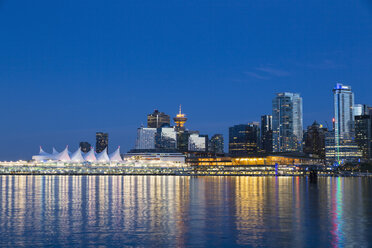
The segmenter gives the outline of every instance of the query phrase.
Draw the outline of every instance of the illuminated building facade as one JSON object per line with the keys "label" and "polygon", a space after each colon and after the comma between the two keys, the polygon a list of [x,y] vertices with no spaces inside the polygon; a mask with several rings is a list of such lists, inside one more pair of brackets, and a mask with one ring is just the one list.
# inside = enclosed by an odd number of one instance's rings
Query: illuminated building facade
{"label": "illuminated building facade", "polygon": [[273,152],[294,152],[302,150],[303,128],[302,101],[302,99],[299,94],[295,93],[290,93],[287,92],[283,93],[278,93],[272,102],[272,111],[273,139]]}
{"label": "illuminated building facade", "polygon": [[350,136],[344,135],[343,139],[336,140],[336,136],[334,131],[330,131],[326,133],[325,144],[325,148],[326,162],[331,165],[336,163],[339,165],[344,164],[348,162],[358,162],[362,157],[362,153],[355,141],[354,137]]}
{"label": "illuminated building facade", "polygon": [[355,139],[358,146],[362,153],[364,159],[371,159],[372,157],[372,116],[370,115],[358,115],[360,116],[355,116]]}
{"label": "illuminated building facade", "polygon": [[312,125],[307,127],[307,130],[304,135],[304,144],[303,149],[304,153],[309,154],[315,155],[323,159],[325,159],[325,140],[326,134],[328,130],[321,125],[315,121]]}
{"label": "illuminated building facade", "polygon": [[259,133],[260,135],[259,127],[257,123],[251,123],[249,124],[243,124],[234,126],[229,128],[229,154],[232,156],[243,155],[254,154],[259,151]]}
{"label": "illuminated building facade", "polygon": [[209,143],[209,152],[219,154],[223,154],[224,152],[224,142],[223,135],[221,134],[216,134],[212,136]]}
{"label": "illuminated building facade", "polygon": [[103,151],[107,148],[108,150],[108,133],[98,132],[96,134],[96,151],[97,153],[101,153]]}
{"label": "illuminated building facade", "polygon": [[170,126],[170,116],[162,112],[160,112],[157,110],[156,109],[153,113],[148,115],[147,118],[147,127],[150,128],[160,128],[166,126]]}
{"label": "illuminated building facade", "polygon": [[261,150],[266,153],[269,153],[273,151],[273,139],[272,120],[272,116],[270,115],[265,115],[261,116]]}
{"label": "illuminated building facade", "polygon": [[91,149],[91,144],[87,142],[80,142],[79,144],[79,148],[80,147],[82,152],[84,153],[88,153]]}
{"label": "illuminated building facade", "polygon": [[313,165],[324,165],[324,160],[307,156],[287,156],[283,155],[279,156],[269,155],[264,155],[260,156],[256,154],[251,156],[225,157],[208,157],[188,158],[187,161],[190,165],[195,166],[254,166],[263,167],[268,166],[273,167],[277,165],[282,166],[290,166]]}

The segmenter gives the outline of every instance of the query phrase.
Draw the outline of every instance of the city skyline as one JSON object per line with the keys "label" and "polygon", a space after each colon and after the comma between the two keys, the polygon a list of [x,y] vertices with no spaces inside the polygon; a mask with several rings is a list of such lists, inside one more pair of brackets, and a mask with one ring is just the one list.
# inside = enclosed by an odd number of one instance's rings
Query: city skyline
{"label": "city skyline", "polygon": [[227,1],[199,3],[192,2],[162,3],[128,3],[119,2],[103,5],[97,1],[91,1],[89,5],[74,2],[54,3],[47,1],[26,3],[20,11],[16,2],[4,1],[0,4],[0,30],[6,35],[1,39],[0,74],[1,80],[0,89],[3,95],[0,101],[2,119],[0,127],[4,131],[0,145],[0,160],[28,159],[37,152],[38,146],[55,147],[61,152],[68,143],[74,151],[82,140],[95,145],[95,132],[110,133],[110,147],[121,146],[123,151],[133,148],[136,137],[136,130],[141,124],[146,125],[146,115],[157,109],[174,117],[180,103],[189,119],[186,124],[188,128],[210,135],[221,132],[227,141],[228,127],[260,120],[260,115],[271,114],[271,100],[277,92],[298,92],[304,100],[303,106],[304,128],[314,122],[331,124],[333,113],[332,89],[337,82],[352,86],[356,104],[371,104],[370,99],[372,73],[370,57],[372,53],[371,20],[372,8],[368,1],[361,0],[356,3],[314,1],[305,4],[287,0],[276,3],[257,2],[232,4]]}

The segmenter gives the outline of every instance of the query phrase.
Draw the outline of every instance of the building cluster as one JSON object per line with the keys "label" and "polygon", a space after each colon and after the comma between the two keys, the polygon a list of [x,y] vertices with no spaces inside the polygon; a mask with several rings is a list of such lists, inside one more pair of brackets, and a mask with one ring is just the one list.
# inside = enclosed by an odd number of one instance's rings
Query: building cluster
{"label": "building cluster", "polygon": [[173,118],[174,122],[173,126],[171,125],[170,116],[157,110],[147,116],[147,127],[138,127],[135,148],[130,151],[131,154],[148,152],[149,153],[167,153],[178,152],[186,154],[193,153],[197,153],[224,154],[224,142],[222,134],[215,134],[209,139],[208,135],[199,134],[199,131],[192,130],[188,130],[185,126],[187,119],[186,115],[182,111],[180,105],[179,113]]}
{"label": "building cluster", "polygon": [[312,125],[303,130],[303,123],[302,100],[299,94],[284,92],[286,93],[278,93],[272,102],[272,115],[265,115],[261,117],[261,123],[255,122],[237,125],[229,128],[229,154],[232,156],[247,156],[257,154],[289,154],[293,156],[306,156],[323,159],[326,164],[331,165],[372,160],[372,108],[366,105],[358,104],[354,104],[354,95],[350,86],[346,86],[338,83],[333,90],[334,100],[334,111],[333,126],[327,128],[315,121]]}

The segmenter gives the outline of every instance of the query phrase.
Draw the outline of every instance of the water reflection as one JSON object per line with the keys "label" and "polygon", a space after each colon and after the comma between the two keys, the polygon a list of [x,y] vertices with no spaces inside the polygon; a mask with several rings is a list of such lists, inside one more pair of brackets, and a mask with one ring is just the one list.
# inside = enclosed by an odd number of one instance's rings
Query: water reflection
{"label": "water reflection", "polygon": [[148,176],[0,176],[0,246],[59,246],[148,246],[165,247],[202,246],[268,246],[281,247],[368,246],[372,241],[370,237],[372,222],[372,180],[365,178],[319,178],[316,184],[310,183],[307,178],[297,177],[197,177]]}

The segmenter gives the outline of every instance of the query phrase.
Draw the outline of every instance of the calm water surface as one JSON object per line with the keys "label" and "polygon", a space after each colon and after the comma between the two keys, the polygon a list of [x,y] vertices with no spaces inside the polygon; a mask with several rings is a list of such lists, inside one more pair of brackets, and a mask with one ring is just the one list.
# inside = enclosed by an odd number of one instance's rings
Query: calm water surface
{"label": "calm water surface", "polygon": [[215,246],[232,247],[236,246],[245,247],[372,247],[372,179],[364,178],[319,178],[316,183],[311,183],[307,178],[297,177],[199,177],[151,176],[0,176],[0,247],[32,246],[37,247],[116,247],[135,246],[158,247],[211,247]]}

